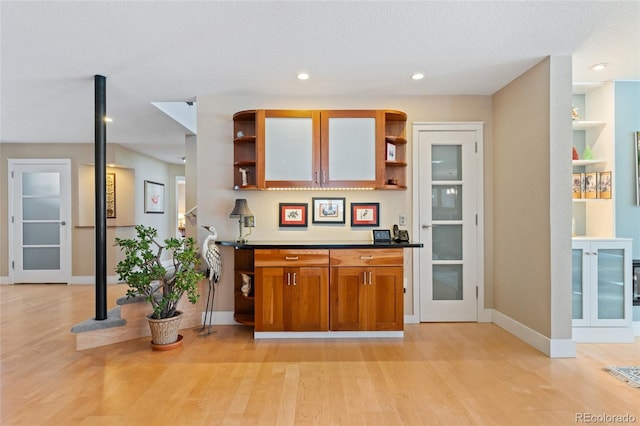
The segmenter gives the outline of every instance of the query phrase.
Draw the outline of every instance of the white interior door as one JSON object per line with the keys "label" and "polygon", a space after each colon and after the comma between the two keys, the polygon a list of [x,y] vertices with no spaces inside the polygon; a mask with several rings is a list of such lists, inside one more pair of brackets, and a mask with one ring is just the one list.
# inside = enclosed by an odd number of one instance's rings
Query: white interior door
{"label": "white interior door", "polygon": [[476,166],[477,158],[476,147],[477,131],[419,131],[417,140],[419,156],[419,235],[424,247],[420,255],[420,322],[449,321],[478,321],[477,223],[478,219],[477,197],[481,197],[482,186],[477,184]]}
{"label": "white interior door", "polygon": [[60,159],[58,160],[9,160],[10,203],[9,216],[10,279],[15,283],[54,283],[69,282],[71,261],[70,256],[70,160]]}

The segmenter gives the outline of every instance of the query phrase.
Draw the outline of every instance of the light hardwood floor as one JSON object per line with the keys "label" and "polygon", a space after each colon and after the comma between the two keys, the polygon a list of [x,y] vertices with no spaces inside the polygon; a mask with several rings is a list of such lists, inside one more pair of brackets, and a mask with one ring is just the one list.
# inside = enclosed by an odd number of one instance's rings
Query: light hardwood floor
{"label": "light hardwood floor", "polygon": [[[94,286],[38,285],[0,286],[1,364],[1,425],[310,425],[575,425],[577,412],[597,415],[632,415],[640,425],[640,391],[611,376],[601,368],[608,365],[640,365],[640,338],[633,344],[579,344],[576,359],[550,359],[493,324],[455,323],[407,325],[404,339],[318,340],[294,340],[253,341],[252,329],[242,326],[216,326],[217,333],[201,338],[191,330],[184,330],[183,348],[168,352],[151,351],[148,338],[77,352],[70,327],[94,315]],[[109,286],[109,307],[115,306],[115,299],[126,291],[123,285]]]}

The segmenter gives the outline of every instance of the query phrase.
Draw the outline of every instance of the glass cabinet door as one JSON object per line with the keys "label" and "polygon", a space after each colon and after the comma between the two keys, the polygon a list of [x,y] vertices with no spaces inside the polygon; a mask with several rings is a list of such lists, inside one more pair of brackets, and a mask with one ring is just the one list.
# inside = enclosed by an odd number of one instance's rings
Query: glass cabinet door
{"label": "glass cabinet door", "polygon": [[310,111],[269,110],[265,112],[263,137],[264,141],[264,178],[266,187],[274,188],[311,187],[319,186],[319,177],[320,159],[318,151],[319,139],[319,111]]}
{"label": "glass cabinet door", "polygon": [[589,325],[589,304],[587,303],[590,299],[588,294],[589,288],[588,284],[589,274],[589,265],[586,259],[589,245],[588,243],[574,243],[572,251],[572,317],[574,326],[585,325]]}
{"label": "glass cabinet door", "polygon": [[333,110],[321,112],[321,173],[320,178],[322,187],[366,187],[375,188],[381,179],[379,173],[378,160],[382,161],[382,151],[384,147],[381,140],[383,136],[382,121],[379,111],[347,111]]}
{"label": "glass cabinet door", "polygon": [[623,320],[625,317],[625,279],[624,256],[624,249],[609,249],[601,248],[597,250],[597,267],[596,316],[597,320]]}

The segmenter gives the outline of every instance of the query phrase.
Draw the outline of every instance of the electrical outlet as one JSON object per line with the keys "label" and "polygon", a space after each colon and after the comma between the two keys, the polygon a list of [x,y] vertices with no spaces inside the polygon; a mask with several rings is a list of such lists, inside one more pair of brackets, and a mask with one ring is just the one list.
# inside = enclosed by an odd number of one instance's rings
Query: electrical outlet
{"label": "electrical outlet", "polygon": [[406,215],[404,214],[400,214],[399,217],[399,226],[406,226]]}

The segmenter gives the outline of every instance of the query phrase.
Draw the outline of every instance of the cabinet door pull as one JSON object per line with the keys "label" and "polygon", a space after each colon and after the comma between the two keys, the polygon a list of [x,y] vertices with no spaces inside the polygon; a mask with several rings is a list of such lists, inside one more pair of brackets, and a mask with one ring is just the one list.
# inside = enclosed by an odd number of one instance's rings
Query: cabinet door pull
{"label": "cabinet door pull", "polygon": [[322,183],[325,184],[327,183],[327,174],[326,170],[324,171],[323,172],[323,176]]}
{"label": "cabinet door pull", "polygon": [[374,258],[374,256],[373,255],[365,256],[364,255],[359,257],[361,258],[359,259],[364,260],[370,260]]}
{"label": "cabinet door pull", "polygon": [[318,184],[319,182],[319,172],[317,171],[315,171],[315,183]]}
{"label": "cabinet door pull", "polygon": [[291,284],[291,278],[290,273],[287,273],[287,285],[290,286]]}
{"label": "cabinet door pull", "polygon": [[285,260],[298,260],[299,258],[299,256],[285,256]]}
{"label": "cabinet door pull", "polygon": [[366,272],[363,272],[363,285],[367,285],[366,276]]}
{"label": "cabinet door pull", "polygon": [[293,285],[296,286],[297,284],[296,278],[296,274],[294,271],[293,276]]}
{"label": "cabinet door pull", "polygon": [[372,273],[373,272],[369,271],[369,285],[372,285]]}

